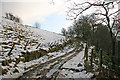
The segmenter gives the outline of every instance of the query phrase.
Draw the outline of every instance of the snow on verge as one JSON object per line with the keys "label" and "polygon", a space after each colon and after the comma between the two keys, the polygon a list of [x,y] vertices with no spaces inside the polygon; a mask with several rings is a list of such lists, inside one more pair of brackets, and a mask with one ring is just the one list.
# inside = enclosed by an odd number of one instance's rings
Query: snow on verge
{"label": "snow on verge", "polygon": [[[59,78],[91,78],[89,77],[93,76],[93,74],[89,72],[90,73],[86,73],[86,71],[84,69],[84,61],[83,56],[84,58],[84,53],[85,47],[78,55],[74,57],[63,65],[61,68],[62,69],[59,74],[58,77]],[[68,70],[71,69],[79,70],[79,72],[76,72],[72,70]],[[78,67],[79,62],[82,66],[80,66]],[[84,46],[86,45],[85,43]],[[82,70],[83,70],[83,71],[82,72]]]}
{"label": "snow on verge", "polygon": [[[1,79],[1,77],[4,78],[17,78],[23,74],[25,72],[31,70],[29,69],[25,71],[24,68],[28,68],[36,64],[39,64],[44,63],[52,59],[59,57],[68,53],[73,50],[75,49],[73,48],[68,49],[67,47],[65,48],[64,48],[63,52],[59,51],[59,52],[48,53],[49,56],[53,55],[52,56],[51,58],[47,58],[49,57],[47,56],[46,55],[38,59],[30,61],[31,62],[27,62],[25,63],[21,62],[18,64],[18,68],[17,69],[21,72],[19,73],[12,73],[12,75],[8,73],[2,76],[0,76]],[[32,68],[31,67],[31,69],[32,69]]]}

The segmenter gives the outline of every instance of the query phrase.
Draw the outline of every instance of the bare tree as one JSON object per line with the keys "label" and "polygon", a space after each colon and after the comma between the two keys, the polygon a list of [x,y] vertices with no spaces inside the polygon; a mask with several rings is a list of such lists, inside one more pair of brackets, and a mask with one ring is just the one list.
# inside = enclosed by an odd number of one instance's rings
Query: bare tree
{"label": "bare tree", "polygon": [[13,20],[13,14],[11,13],[9,13],[9,19],[12,20]]}
{"label": "bare tree", "polygon": [[96,22],[99,23],[104,23],[107,27],[109,30],[110,36],[111,34],[112,48],[112,60],[113,64],[115,64],[113,58],[115,55],[115,46],[117,34],[120,32],[118,30],[115,34],[113,31],[113,27],[114,29],[115,24],[119,23],[120,19],[117,15],[119,14],[120,10],[120,9],[116,10],[115,9],[115,4],[116,6],[119,2],[120,4],[120,1],[116,0],[112,1],[109,1],[105,0],[107,1],[103,0],[105,1],[97,0],[92,1],[94,2],[89,2],[89,1],[82,3],[78,3],[74,2],[73,5],[73,7],[68,9],[70,10],[67,12],[67,15],[71,18],[69,19],[75,20],[84,12],[91,8],[93,8],[97,10],[94,12],[93,13],[96,18],[95,19]]}
{"label": "bare tree", "polygon": [[7,19],[9,19],[8,15],[10,14],[6,13],[5,14]]}
{"label": "bare tree", "polygon": [[65,28],[62,28],[61,31],[62,35],[65,36],[66,36],[67,32]]}
{"label": "bare tree", "polygon": [[40,23],[36,22],[35,22],[34,26],[37,28],[40,28]]}
{"label": "bare tree", "polygon": [[5,18],[19,23],[22,22],[20,18],[16,16],[11,13],[5,13]]}

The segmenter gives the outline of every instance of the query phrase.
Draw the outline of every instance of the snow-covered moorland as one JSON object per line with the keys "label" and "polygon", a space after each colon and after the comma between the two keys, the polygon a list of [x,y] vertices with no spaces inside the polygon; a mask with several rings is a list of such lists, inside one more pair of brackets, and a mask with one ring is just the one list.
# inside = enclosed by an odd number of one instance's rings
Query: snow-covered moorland
{"label": "snow-covered moorland", "polygon": [[[56,33],[51,32],[35,28],[31,27],[27,25],[25,25],[8,20],[3,18],[1,22],[0,23],[0,69],[2,70],[2,74],[6,75],[14,75],[14,73],[23,73],[25,70],[23,65],[28,65],[25,67],[30,67],[32,65],[37,64],[40,62],[38,61],[37,62],[33,60],[29,62],[25,62],[25,56],[24,58],[23,53],[35,51],[40,50],[40,49],[47,52],[53,45],[63,44],[65,41],[66,40],[64,36],[59,35]],[[47,56],[42,57],[45,59],[47,59]],[[41,59],[37,59],[39,60]]]}

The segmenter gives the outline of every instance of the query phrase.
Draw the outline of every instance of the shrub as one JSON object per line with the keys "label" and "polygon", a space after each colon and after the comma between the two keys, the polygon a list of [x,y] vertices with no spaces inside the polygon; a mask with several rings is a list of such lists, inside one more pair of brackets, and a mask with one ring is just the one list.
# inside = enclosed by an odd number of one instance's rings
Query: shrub
{"label": "shrub", "polygon": [[8,60],[5,59],[5,61],[2,61],[2,65],[5,66],[9,66],[9,64]]}
{"label": "shrub", "polygon": [[46,53],[50,53],[50,49],[46,51],[48,52]]}
{"label": "shrub", "polygon": [[8,27],[10,28],[7,28],[7,30],[14,31],[12,27]]}
{"label": "shrub", "polygon": [[88,61],[85,60],[84,63],[85,63],[85,67],[87,72],[91,72],[92,70],[92,68]]}
{"label": "shrub", "polygon": [[5,13],[5,18],[13,21],[18,22],[19,22],[20,24],[21,20],[20,18],[16,16],[11,13]]}
{"label": "shrub", "polygon": [[23,56],[21,59],[20,57],[20,61],[25,62],[25,58]]}
{"label": "shrub", "polygon": [[15,67],[15,71],[14,69],[13,73],[17,73],[18,72],[19,74],[18,68],[17,70]]}
{"label": "shrub", "polygon": [[[7,69],[3,69],[1,65],[0,66],[0,75],[6,74],[8,72]],[[1,72],[2,72],[2,73],[1,74]]]}
{"label": "shrub", "polygon": [[11,59],[7,61],[10,63],[14,61],[14,59],[9,58]]}
{"label": "shrub", "polygon": [[20,56],[17,60],[16,58],[16,63],[17,65],[20,61]]}
{"label": "shrub", "polygon": [[66,46],[66,42],[65,41],[62,45],[62,49],[63,48]]}
{"label": "shrub", "polygon": [[7,73],[9,71],[6,69],[2,69],[2,75]]}

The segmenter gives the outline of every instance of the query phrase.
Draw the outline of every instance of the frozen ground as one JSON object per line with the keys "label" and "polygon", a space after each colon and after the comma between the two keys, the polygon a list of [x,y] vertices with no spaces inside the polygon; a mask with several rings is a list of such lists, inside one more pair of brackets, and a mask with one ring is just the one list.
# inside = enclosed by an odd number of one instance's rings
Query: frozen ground
{"label": "frozen ground", "polygon": [[[22,23],[17,23],[3,18],[2,21],[1,23],[0,21],[0,67],[8,72],[3,76],[5,77],[14,77],[12,76],[16,75],[15,78],[20,73],[22,73],[26,70],[24,70],[25,66],[26,68],[31,67],[31,66],[39,63],[48,60],[48,56],[44,56],[39,59],[28,62],[23,63],[21,60],[19,63],[16,63],[16,60],[19,59],[23,59],[25,58],[20,56],[24,55],[20,53],[23,52],[25,52],[30,51],[28,52],[35,51],[41,49],[48,50],[50,47],[50,45],[62,44],[64,42],[65,38],[64,36],[59,35],[59,34],[47,31],[36,28],[34,28],[30,26],[21,24]],[[50,53],[47,55],[54,55],[52,56],[53,58],[58,56],[59,55],[63,55],[58,52],[56,52],[54,53]],[[15,70],[18,70],[19,73],[18,73],[14,73]],[[7,65],[3,65],[3,60],[6,64],[7,63]],[[13,46],[13,49],[9,55],[9,53],[12,48]],[[6,62],[9,61],[11,60],[11,63],[8,63]],[[38,46],[39,44],[39,48]]]}
{"label": "frozen ground", "polygon": [[[17,68],[18,68],[18,70],[20,71],[20,73],[12,73],[12,74],[10,74],[11,71],[3,76],[2,76],[2,78],[16,78],[20,76],[25,72],[29,71],[30,70],[34,68],[29,68],[30,67],[36,64],[41,64],[53,59],[64,55],[67,54],[69,52],[75,49],[74,48],[71,48],[71,49],[67,49],[67,47],[63,50],[63,52],[60,51],[58,52],[49,53],[47,56],[44,56],[36,60],[33,60],[29,62],[26,62],[26,63],[21,62],[19,63]],[[24,68],[29,68],[28,70],[24,70]],[[49,67],[49,66],[46,66],[46,67]],[[51,55],[52,55],[52,56]],[[48,57],[49,56],[49,57]],[[50,56],[51,56],[51,57]],[[7,66],[6,66],[7,67]]]}
{"label": "frozen ground", "polygon": [[[23,59],[21,52],[24,52],[29,51],[29,52],[41,49],[47,50],[49,49],[51,45],[62,44],[66,40],[68,40],[64,37],[55,33],[30,27],[31,26],[24,25],[17,23],[4,19],[0,23],[0,43],[2,43],[0,47],[0,67],[3,69],[8,71],[7,74],[0,76],[0,78],[17,78],[20,76],[27,78],[44,78],[44,76],[50,78],[55,78],[53,77],[60,78],[90,78],[94,75],[92,73],[88,72],[86,72],[84,65],[84,56],[85,44],[81,42],[82,43],[76,44],[79,45],[84,44],[84,49],[83,47],[82,52],[79,48],[78,50],[69,46],[66,46],[62,51],[60,50],[57,52],[48,53],[48,54],[38,59],[23,63],[21,60],[17,65],[16,61],[18,58]],[[2,65],[2,62],[7,60],[12,60],[12,62],[7,65]],[[8,54],[11,49],[13,45],[14,42],[15,44],[14,48],[12,51],[10,57]],[[91,49],[94,47],[90,47],[88,54],[90,57]],[[19,71],[14,73],[15,69]],[[36,48],[39,44],[39,47],[38,49]],[[37,67],[35,68],[31,67],[33,66]]]}
{"label": "frozen ground", "polygon": [[[40,79],[44,79],[48,78],[55,79],[55,78],[57,79],[61,78],[59,79],[63,78],[68,79],[72,78],[70,79],[80,78],[78,79],[83,78],[89,78],[93,77],[94,74],[90,72],[87,72],[84,66],[84,58],[83,60],[84,54],[84,49],[86,48],[81,49],[83,50],[79,49],[75,50],[70,49],[72,50],[68,51],[67,49],[67,54],[65,54],[56,58],[52,59],[51,59],[43,64],[40,65],[36,68],[27,72],[17,80],[22,80],[24,78],[31,78]],[[84,44],[84,47],[85,47],[86,44]]]}
{"label": "frozen ground", "polygon": [[[90,78],[94,75],[92,73],[88,73],[85,71],[84,62],[84,58],[83,60],[84,54],[84,52],[85,48],[78,54],[78,55],[74,57],[70,60],[65,63],[61,68],[62,69],[59,73],[58,77],[56,78]],[[85,44],[83,45],[85,46]]]}

